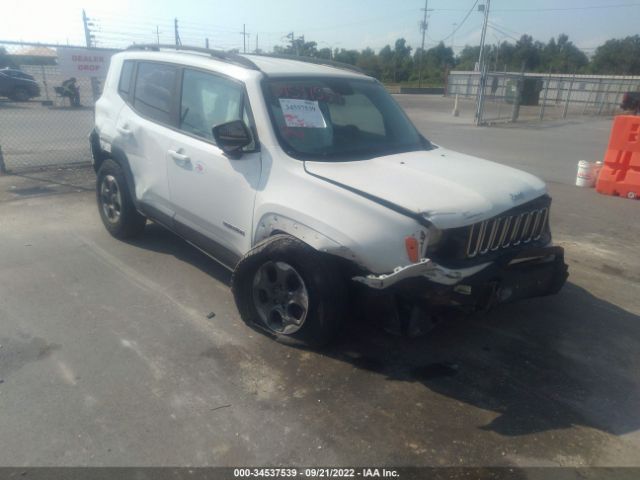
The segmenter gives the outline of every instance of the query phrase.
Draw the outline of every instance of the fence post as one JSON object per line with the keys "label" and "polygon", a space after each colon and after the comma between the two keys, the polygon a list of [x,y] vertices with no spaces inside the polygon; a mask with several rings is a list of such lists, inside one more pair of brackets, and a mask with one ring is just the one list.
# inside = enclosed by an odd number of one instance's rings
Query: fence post
{"label": "fence post", "polygon": [[487,65],[484,65],[484,68],[480,71],[479,88],[478,93],[476,101],[476,126],[483,125],[484,109],[484,102],[485,92],[487,73]]}
{"label": "fence post", "polygon": [[601,115],[605,103],[608,99],[611,83],[607,83],[606,89],[604,91],[601,98],[600,104],[597,115]]}
{"label": "fence post", "polygon": [[542,104],[540,110],[539,121],[542,121],[544,117],[545,108],[546,106],[546,102],[548,94],[549,86],[551,78],[551,70],[549,70],[546,83],[545,86]]}
{"label": "fence post", "polygon": [[618,91],[614,99],[614,101],[610,111],[611,116],[615,113],[616,107],[620,104],[621,100],[620,97],[623,92],[623,88],[625,83],[624,75],[623,78],[620,80],[619,85]]}
{"label": "fence post", "polygon": [[4,160],[2,149],[2,147],[0,144],[0,175],[3,175],[7,173],[6,166]]}
{"label": "fence post", "polygon": [[449,90],[449,66],[447,65],[445,66],[444,79],[444,87],[445,85],[444,92],[444,97],[448,96]]}
{"label": "fence post", "polygon": [[524,64],[519,78],[516,83],[516,95],[514,101],[512,113],[512,117],[511,122],[516,122],[518,119],[522,92],[524,84],[524,77],[525,79],[524,70]]}
{"label": "fence post", "polygon": [[567,94],[567,95],[563,111],[563,115],[562,118],[565,119],[567,115],[569,106],[572,89],[575,79],[576,74],[574,73],[571,80]]}
{"label": "fence post", "polygon": [[[86,47],[89,49],[93,47],[93,43],[88,20],[89,20],[84,9],[82,11],[82,17],[85,36]],[[99,96],[99,92],[98,79],[95,77],[91,77],[90,81],[91,83],[92,95],[93,103],[95,103]]]}
{"label": "fence post", "polygon": [[49,90],[48,89],[48,84],[44,65],[41,65],[41,72],[43,80],[43,83],[45,91],[46,101],[50,102]]}
{"label": "fence post", "polygon": [[506,97],[507,72],[507,67],[505,63],[504,69],[502,85],[502,97],[498,103],[498,111],[497,116],[501,121],[501,113],[502,105],[505,101]]}

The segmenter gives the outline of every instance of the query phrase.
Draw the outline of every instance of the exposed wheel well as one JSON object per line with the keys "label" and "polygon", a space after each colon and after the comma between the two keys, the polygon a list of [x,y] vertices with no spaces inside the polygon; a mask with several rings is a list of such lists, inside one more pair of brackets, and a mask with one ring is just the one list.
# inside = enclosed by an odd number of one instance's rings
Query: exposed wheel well
{"label": "exposed wheel well", "polygon": [[356,275],[362,274],[364,272],[363,268],[359,266],[354,262],[346,258],[336,255],[318,250],[303,240],[299,238],[284,230],[275,229],[269,233],[269,237],[277,235],[286,235],[293,236],[318,252],[318,254],[325,258],[328,262],[332,263],[339,272],[346,278],[350,278]]}
{"label": "exposed wheel well", "polygon": [[133,202],[140,211],[140,206],[135,194],[135,182],[129,163],[128,159],[123,151],[118,148],[113,148],[111,153],[104,151],[101,147],[99,137],[96,131],[93,130],[90,135],[90,145],[93,158],[93,167],[95,172],[97,173],[105,160],[110,159],[119,164],[123,170],[129,191],[131,194]]}
{"label": "exposed wheel well", "polygon": [[105,159],[112,157],[108,153],[103,151],[100,145],[100,141],[97,133],[94,129],[90,135],[90,144],[91,152],[93,160],[93,167],[96,174],[100,168]]}

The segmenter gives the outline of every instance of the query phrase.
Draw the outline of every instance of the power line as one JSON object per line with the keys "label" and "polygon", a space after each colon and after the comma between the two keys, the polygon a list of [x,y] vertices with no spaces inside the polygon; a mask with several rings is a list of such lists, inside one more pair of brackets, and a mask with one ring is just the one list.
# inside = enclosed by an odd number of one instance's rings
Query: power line
{"label": "power line", "polygon": [[[495,24],[495,22],[489,22],[488,26],[495,31],[517,42],[520,41],[520,38],[516,38],[503,30],[508,28],[501,25]],[[574,46],[580,50],[588,51],[595,50],[599,47],[581,47],[574,44]],[[509,30],[518,35],[523,36],[519,32],[509,29]]]}
{"label": "power line", "polygon": [[490,21],[488,24],[489,28],[490,28],[499,33],[500,33],[506,37],[516,41],[519,41],[520,39],[513,36],[507,33],[492,23]]}
{"label": "power line", "polygon": [[626,4],[600,5],[583,6],[579,7],[571,7],[549,8],[512,8],[494,9],[495,12],[528,12],[561,11],[567,11],[582,10],[612,8],[640,7],[640,3],[630,3]]}
{"label": "power line", "polygon": [[458,22],[458,26],[452,31],[453,32],[439,41],[443,42],[447,40],[453,36],[459,30],[469,17],[474,10],[479,0],[475,0],[475,2],[474,3],[465,16],[461,21],[462,22]]}

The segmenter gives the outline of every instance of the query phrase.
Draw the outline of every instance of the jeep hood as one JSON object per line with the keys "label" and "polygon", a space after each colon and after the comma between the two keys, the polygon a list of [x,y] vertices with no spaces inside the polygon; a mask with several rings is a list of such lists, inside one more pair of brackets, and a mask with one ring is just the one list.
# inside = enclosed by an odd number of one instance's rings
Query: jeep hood
{"label": "jeep hood", "polygon": [[305,161],[305,168],[308,173],[382,203],[392,204],[403,209],[422,216],[441,229],[460,227],[490,218],[502,212],[537,198],[546,193],[546,185],[535,176],[507,166],[437,147],[432,150],[396,154],[367,160],[344,162],[323,162]]}

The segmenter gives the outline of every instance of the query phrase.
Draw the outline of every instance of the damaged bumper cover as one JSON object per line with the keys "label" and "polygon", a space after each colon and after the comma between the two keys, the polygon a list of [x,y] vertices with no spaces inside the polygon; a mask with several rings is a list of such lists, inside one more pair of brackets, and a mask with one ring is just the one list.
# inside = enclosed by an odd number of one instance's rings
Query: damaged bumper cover
{"label": "damaged bumper cover", "polygon": [[357,276],[352,279],[357,282],[362,283],[374,289],[385,289],[390,287],[405,279],[420,277],[426,277],[437,283],[448,285],[454,285],[467,277],[476,273],[489,266],[491,263],[486,263],[469,268],[463,269],[450,269],[437,264],[428,258],[425,258],[416,263],[395,268],[392,273],[379,275]]}
{"label": "damaged bumper cover", "polygon": [[437,264],[429,259],[423,259],[417,263],[395,269],[391,274],[382,275],[354,276],[353,280],[374,289],[398,292],[428,299],[432,304],[486,307],[498,303],[504,303],[526,298],[555,294],[561,289],[568,277],[568,269],[564,261],[564,249],[557,246],[527,249],[496,261],[461,269],[450,269]]}

